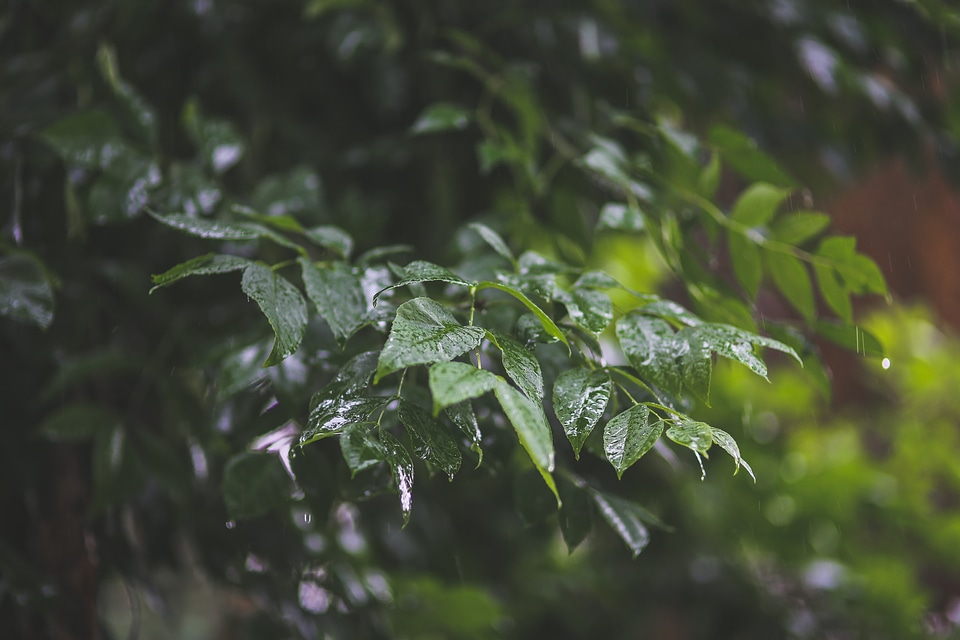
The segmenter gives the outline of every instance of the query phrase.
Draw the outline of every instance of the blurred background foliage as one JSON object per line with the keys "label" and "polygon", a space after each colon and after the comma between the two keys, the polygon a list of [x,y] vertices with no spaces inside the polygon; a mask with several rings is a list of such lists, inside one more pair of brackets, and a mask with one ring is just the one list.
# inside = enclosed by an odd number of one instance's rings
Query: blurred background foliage
{"label": "blurred background foliage", "polygon": [[[0,19],[0,338],[4,374],[0,491],[0,638],[368,638],[871,638],[960,637],[958,406],[958,197],[960,15],[948,2],[723,1],[457,2],[453,0],[285,0],[81,1],[10,1]],[[605,269],[633,288],[686,297],[687,287],[655,259],[645,236],[590,232],[602,204],[623,186],[573,169],[614,138],[636,167],[652,166],[667,183],[687,183],[713,147],[727,149],[715,199],[727,207],[750,179],[795,185],[792,208],[827,208],[837,230],[855,233],[885,274],[897,299],[928,305],[856,311],[884,347],[886,360],[839,354],[820,339],[833,396],[815,368],[777,370],[772,387],[726,365],[714,378],[713,405],[696,414],[736,435],[759,480],[754,487],[717,455],[704,482],[691,464],[652,459],[626,475],[617,492],[641,498],[671,525],[635,562],[612,532],[598,528],[569,555],[552,516],[514,507],[523,480],[487,464],[456,479],[420,483],[416,518],[401,532],[393,497],[335,494],[337,467],[326,449],[308,461],[317,490],[289,502],[290,485],[255,452],[242,461],[284,505],[247,521],[231,521],[221,495],[229,460],[276,427],[346,360],[321,329],[312,328],[300,352],[273,369],[259,369],[270,348],[262,323],[225,276],[147,297],[151,275],[209,248],[152,222],[143,207],[208,217],[229,201],[347,230],[362,251],[387,244],[412,244],[415,256],[475,267],[476,239],[458,229],[479,218],[501,229],[511,244]],[[765,288],[752,309],[758,318],[798,320],[788,304]],[[744,132],[785,169],[760,164],[735,130]],[[670,145],[649,133],[651,124],[673,135]],[[707,266],[730,275],[723,254]]]}

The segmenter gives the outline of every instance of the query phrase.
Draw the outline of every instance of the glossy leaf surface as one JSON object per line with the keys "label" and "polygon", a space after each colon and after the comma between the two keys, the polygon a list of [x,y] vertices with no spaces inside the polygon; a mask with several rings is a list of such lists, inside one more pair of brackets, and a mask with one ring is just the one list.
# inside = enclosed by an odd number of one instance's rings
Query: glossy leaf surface
{"label": "glossy leaf surface", "polygon": [[341,346],[360,328],[367,323],[367,303],[360,278],[347,263],[338,261],[319,267],[306,258],[300,256],[299,261],[306,293],[328,325]]}
{"label": "glossy leaf surface", "polygon": [[650,450],[662,434],[664,426],[662,420],[652,415],[645,405],[635,405],[626,411],[614,417],[605,425],[603,434],[604,450],[607,459],[617,472],[618,478],[641,457]]}
{"label": "glossy leaf surface", "polygon": [[434,416],[442,409],[482,395],[494,388],[497,378],[493,373],[462,362],[445,362],[434,364],[429,370],[429,385],[433,399]]}
{"label": "glossy leaf surface", "polygon": [[410,402],[401,399],[398,413],[400,421],[406,428],[411,440],[415,454],[422,459],[434,465],[444,472],[452,480],[455,473],[459,470],[462,460],[462,455],[450,433],[444,425],[431,416],[429,412]]}
{"label": "glossy leaf surface", "polygon": [[586,440],[602,416],[609,402],[613,385],[608,374],[601,371],[592,371],[582,368],[576,368],[565,371],[558,376],[554,384],[552,401],[555,414],[560,422],[577,458]]}
{"label": "glossy leaf surface", "polygon": [[252,263],[245,269],[241,282],[241,287],[244,293],[257,302],[275,333],[275,341],[273,349],[264,364],[265,367],[277,364],[295,352],[299,347],[307,322],[306,303],[299,291],[294,285],[265,265],[258,263]]}

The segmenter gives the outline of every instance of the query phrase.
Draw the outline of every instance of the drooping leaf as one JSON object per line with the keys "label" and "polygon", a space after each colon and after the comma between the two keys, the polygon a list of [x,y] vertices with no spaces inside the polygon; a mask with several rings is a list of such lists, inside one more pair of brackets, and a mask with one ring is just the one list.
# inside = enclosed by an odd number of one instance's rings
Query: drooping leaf
{"label": "drooping leaf", "polygon": [[718,189],[720,183],[721,173],[721,168],[720,155],[716,152],[712,152],[709,161],[703,168],[698,178],[698,192],[703,196],[711,200]]}
{"label": "drooping leaf", "polygon": [[485,330],[475,326],[461,326],[445,307],[428,298],[416,298],[399,306],[390,334],[380,356],[375,382],[388,374],[409,366],[449,361],[480,344],[485,334]]}
{"label": "drooping leaf", "polygon": [[303,445],[338,434],[350,425],[366,422],[372,413],[383,408],[391,399],[386,397],[342,397],[332,402],[318,404],[310,413],[306,427],[300,436],[299,443]]}
{"label": "drooping leaf", "polygon": [[509,294],[524,304],[537,318],[543,326],[546,332],[564,344],[569,349],[569,344],[566,337],[549,316],[520,291],[512,287],[496,282],[481,282],[476,285],[476,290],[491,288],[502,291]]}
{"label": "drooping leaf", "polygon": [[444,413],[451,422],[460,429],[467,438],[470,443],[471,450],[479,456],[478,465],[482,463],[483,453],[481,446],[482,436],[477,418],[469,401],[464,401],[444,408]]}
{"label": "drooping leaf", "polygon": [[330,409],[339,399],[358,397],[367,387],[370,379],[377,367],[379,352],[375,351],[369,351],[357,355],[352,358],[340,368],[334,378],[322,389],[313,395],[310,405],[311,412],[322,406],[322,410]]}
{"label": "drooping leaf", "polygon": [[776,340],[748,332],[729,325],[709,323],[704,323],[698,326],[684,329],[680,337],[698,349],[707,349],[729,359],[737,361],[746,366],[757,375],[766,378],[767,370],[765,363],[754,351],[755,347],[771,348],[789,355],[802,364],[802,361],[796,351],[787,345]]}
{"label": "drooping leaf", "polygon": [[888,295],[886,283],[881,271],[873,260],[866,256],[856,252],[856,238],[849,236],[832,236],[824,240],[818,248],[817,255],[832,261],[835,267],[845,283],[849,291],[862,294],[869,293]]}
{"label": "drooping leaf", "polygon": [[744,191],[734,204],[730,215],[731,219],[747,227],[765,226],[772,220],[778,208],[790,194],[790,190],[781,188],[761,182],[753,184]]}
{"label": "drooping leaf", "polygon": [[696,328],[687,327],[677,332],[677,340],[685,342],[687,347],[683,350],[680,359],[680,368],[684,387],[691,391],[696,397],[710,406],[709,400],[712,372],[712,350],[711,345]]}
{"label": "drooping leaf", "polygon": [[605,272],[594,270],[589,270],[582,273],[573,285],[573,289],[590,289],[597,290],[620,289],[625,289],[621,283]]}
{"label": "drooping leaf", "polygon": [[414,404],[405,400],[401,400],[398,413],[400,421],[407,429],[415,454],[422,459],[431,463],[447,474],[450,480],[459,469],[462,461],[462,455],[456,443],[444,425],[431,416],[429,412]]}
{"label": "drooping leaf", "polygon": [[609,203],[604,205],[600,213],[596,227],[597,232],[607,230],[637,233],[644,231],[646,227],[644,216],[638,209],[617,203]]}
{"label": "drooping leaf", "polygon": [[756,483],[756,478],[752,469],[748,463],[742,458],[739,447],[733,437],[726,432],[715,427],[711,427],[713,442],[718,445],[728,453],[734,459],[736,466],[734,474],[737,474],[741,465],[745,468],[751,477]]}
{"label": "drooping leaf", "polygon": [[356,423],[348,426],[340,433],[339,442],[342,455],[351,473],[351,477],[362,471],[381,463],[387,461],[388,455],[378,436],[379,427],[374,423]]}
{"label": "drooping leaf", "polygon": [[751,300],[756,298],[761,284],[763,275],[760,251],[754,242],[742,234],[731,230],[728,234],[728,245],[730,258],[734,273]]}
{"label": "drooping leaf", "polygon": [[563,504],[560,510],[558,519],[562,535],[570,553],[584,540],[591,530],[593,525],[593,506],[591,496],[588,491],[562,476],[558,476],[557,481],[558,490]]}
{"label": "drooping leaf", "polygon": [[0,316],[31,323],[45,330],[53,322],[54,298],[53,290],[37,259],[27,253],[14,253],[0,257]]}
{"label": "drooping leaf", "polygon": [[241,285],[243,292],[251,298],[255,300],[269,322],[275,333],[275,341],[273,350],[265,362],[264,367],[275,365],[294,353],[299,347],[307,322],[306,303],[299,291],[294,285],[265,265],[258,263],[252,263],[244,270]]}
{"label": "drooping leaf", "polygon": [[414,478],[414,466],[409,454],[400,442],[388,431],[382,430],[380,434],[380,439],[386,453],[386,461],[390,468],[398,493],[403,517],[404,527],[408,524],[412,510],[412,490]]}
{"label": "drooping leaf", "polygon": [[674,418],[666,432],[667,437],[673,441],[692,450],[701,466],[701,479],[705,478],[705,470],[700,456],[707,457],[707,453],[713,443],[713,431],[710,425],[687,418]]}
{"label": "drooping leaf", "polygon": [[135,89],[121,78],[114,48],[102,43],[98,50],[97,59],[101,74],[109,87],[135,123],[138,132],[146,143],[156,145],[156,115],[150,106]]}
{"label": "drooping leaf", "polygon": [[614,417],[605,425],[603,434],[604,450],[607,459],[617,472],[618,478],[643,455],[652,448],[663,432],[663,421],[652,415],[646,405],[638,404]]}
{"label": "drooping leaf", "polygon": [[554,384],[552,400],[554,411],[578,459],[584,443],[604,413],[612,393],[612,382],[608,373],[601,371],[592,371],[581,368],[567,369],[557,377]]}
{"label": "drooping leaf", "polygon": [[471,398],[476,398],[493,389],[497,378],[493,373],[463,362],[443,362],[432,365],[429,372],[429,385],[433,399],[433,412],[436,416],[441,409],[460,403]]}
{"label": "drooping leaf", "polygon": [[703,322],[703,320],[679,304],[669,300],[657,300],[643,306],[640,310],[645,314],[673,320],[683,325],[690,326],[694,326]]}
{"label": "drooping leaf", "polygon": [[476,231],[491,248],[497,253],[514,265],[518,264],[516,260],[506,243],[500,235],[492,229],[487,226],[480,223],[472,223],[467,226]]}
{"label": "drooping leaf", "polygon": [[772,239],[793,245],[799,245],[821,233],[831,223],[828,215],[818,212],[799,211],[783,214],[777,219],[772,227]]}
{"label": "drooping leaf", "polygon": [[527,397],[512,387],[505,380],[499,379],[495,387],[495,393],[505,413],[518,435],[521,444],[527,452],[546,483],[559,501],[559,496],[551,474],[554,469],[554,450],[550,428],[541,405]]}
{"label": "drooping leaf", "polygon": [[637,557],[650,541],[649,532],[643,522],[643,514],[646,512],[630,501],[611,495],[593,491],[592,496],[602,517],[607,523],[627,545],[633,556]]}
{"label": "drooping leaf", "polygon": [[616,325],[616,333],[622,349],[632,366],[644,377],[671,394],[678,395],[681,387],[681,375],[676,359],[679,353],[673,330],[664,320],[654,318],[635,312],[631,312],[621,318]]}
{"label": "drooping leaf", "polygon": [[152,281],[155,286],[151,288],[150,293],[162,287],[167,286],[184,278],[197,275],[210,275],[227,273],[242,270],[251,264],[251,261],[238,256],[209,253],[178,264],[162,274],[152,275]]}
{"label": "drooping leaf", "polygon": [[120,418],[111,408],[83,403],[70,405],[58,411],[46,419],[38,428],[39,435],[48,440],[55,442],[76,442],[89,440],[100,434],[109,433],[121,423]]}
{"label": "drooping leaf", "polygon": [[320,225],[305,230],[304,235],[314,243],[319,246],[326,248],[334,252],[344,259],[348,258],[353,248],[353,239],[347,232],[333,225]]}
{"label": "drooping leaf", "polygon": [[543,397],[543,379],[540,364],[532,352],[510,336],[496,332],[489,332],[488,335],[491,340],[502,352],[502,363],[505,371],[511,380],[532,400],[539,402]]}
{"label": "drooping leaf", "polygon": [[602,333],[613,319],[613,311],[611,299],[606,293],[586,288],[575,288],[569,292],[557,287],[554,297],[565,306],[571,319],[578,327],[595,334]]}
{"label": "drooping leaf", "polygon": [[809,324],[814,320],[815,311],[813,289],[809,273],[806,266],[796,257],[790,254],[773,251],[768,251],[766,255],[769,270],[776,287]]}
{"label": "drooping leaf", "polygon": [[437,103],[427,107],[410,129],[411,134],[422,134],[464,129],[471,123],[471,112],[462,107],[447,103]]}
{"label": "drooping leaf", "polygon": [[384,292],[400,287],[426,282],[444,282],[471,288],[475,284],[462,278],[445,268],[426,261],[419,260],[410,263],[402,268],[402,276],[400,281],[382,289],[373,296],[374,305]]}
{"label": "drooping leaf", "polygon": [[367,313],[368,307],[360,278],[348,264],[338,261],[320,267],[301,255],[299,261],[306,293],[328,325],[341,347],[360,328],[368,322]]}
{"label": "drooping leaf", "polygon": [[264,452],[246,452],[233,457],[226,465],[221,489],[229,517],[234,520],[246,519],[262,515],[284,504],[290,500],[291,488],[290,479],[276,454]]}

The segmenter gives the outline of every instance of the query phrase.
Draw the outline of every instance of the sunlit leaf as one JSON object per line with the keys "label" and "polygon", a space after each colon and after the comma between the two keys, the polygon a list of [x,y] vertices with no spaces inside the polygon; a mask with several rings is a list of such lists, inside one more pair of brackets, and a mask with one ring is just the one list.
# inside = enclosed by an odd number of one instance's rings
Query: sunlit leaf
{"label": "sunlit leaf", "polygon": [[257,302],[274,331],[275,335],[274,348],[264,364],[265,367],[277,364],[295,352],[299,347],[307,322],[306,303],[297,288],[284,278],[262,263],[251,263],[244,271],[241,283],[241,287],[244,293]]}
{"label": "sunlit leaf", "polygon": [[561,475],[557,480],[558,489],[563,504],[558,515],[558,519],[561,532],[570,553],[584,540],[591,530],[593,525],[593,513],[594,509],[590,493],[585,489],[575,484]]}
{"label": "sunlit leaf", "polygon": [[623,473],[653,447],[663,432],[663,422],[655,416],[651,416],[649,409],[643,404],[635,405],[611,419],[605,426],[603,436],[605,456],[617,472],[618,478],[622,477]]}
{"label": "sunlit leaf", "polygon": [[461,326],[444,306],[428,298],[416,298],[399,306],[390,334],[380,356],[375,382],[384,376],[400,369],[414,365],[449,361],[480,344],[486,332],[483,328],[472,326]]}
{"label": "sunlit leaf", "polygon": [[586,440],[602,416],[609,402],[612,390],[612,383],[608,373],[601,371],[592,371],[581,368],[567,369],[558,376],[554,384],[552,401],[555,414],[560,422],[577,458]]}

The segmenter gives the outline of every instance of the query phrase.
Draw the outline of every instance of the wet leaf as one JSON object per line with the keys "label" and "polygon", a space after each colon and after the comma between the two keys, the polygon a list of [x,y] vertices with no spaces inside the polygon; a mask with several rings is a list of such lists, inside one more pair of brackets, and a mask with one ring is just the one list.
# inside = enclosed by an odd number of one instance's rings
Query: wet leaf
{"label": "wet leaf", "polygon": [[763,273],[760,252],[756,244],[742,234],[731,230],[728,234],[728,245],[730,258],[734,273],[750,299],[756,299],[762,280]]}
{"label": "wet leaf", "polygon": [[381,443],[378,436],[379,427],[373,423],[356,423],[347,426],[340,435],[339,442],[343,458],[351,472],[351,477],[362,471],[388,460],[387,451]]}
{"label": "wet leaf", "polygon": [[734,474],[737,474],[741,465],[745,468],[751,477],[756,483],[756,478],[752,469],[748,463],[742,458],[739,447],[733,437],[726,432],[715,427],[711,427],[713,441],[728,453],[734,459],[736,466]]}
{"label": "wet leaf", "polygon": [[265,514],[289,501],[291,492],[291,482],[277,454],[264,452],[245,452],[233,457],[226,465],[221,489],[229,517],[234,520],[248,519]]}
{"label": "wet leaf", "polygon": [[809,273],[805,264],[793,255],[772,251],[768,251],[766,255],[769,270],[776,287],[809,324],[814,320],[815,311],[813,289]]}
{"label": "wet leaf", "polygon": [[448,361],[479,345],[485,334],[485,329],[473,326],[461,326],[445,307],[428,298],[416,298],[399,306],[390,334],[380,356],[375,382],[390,373],[409,366]]}
{"label": "wet leaf", "polygon": [[703,322],[703,320],[682,306],[670,300],[658,300],[644,306],[640,309],[644,314],[657,316],[662,318],[674,320],[681,324],[689,326],[694,326]]}
{"label": "wet leaf", "polygon": [[212,253],[197,257],[177,265],[163,273],[152,276],[152,281],[155,286],[150,290],[150,294],[160,288],[171,284],[189,276],[222,274],[242,270],[250,265],[251,261],[237,256]]}
{"label": "wet leaf", "polygon": [[380,439],[386,453],[386,461],[390,468],[398,493],[403,517],[404,527],[408,524],[412,510],[412,490],[414,478],[414,466],[410,455],[400,442],[389,432],[389,431],[384,430],[380,431]]}
{"label": "wet leaf", "polygon": [[677,418],[672,420],[666,432],[667,437],[676,443],[686,447],[701,455],[706,455],[713,443],[713,430],[708,424],[692,420],[688,418]]}
{"label": "wet leaf", "polygon": [[422,459],[434,465],[444,472],[451,481],[462,464],[462,455],[455,441],[444,425],[431,416],[429,412],[414,404],[405,400],[401,400],[398,413],[400,421],[406,428],[413,446],[414,453]]}
{"label": "wet leaf", "polygon": [[266,229],[258,225],[246,222],[232,222],[215,220],[179,214],[158,215],[151,212],[151,217],[160,222],[170,227],[201,238],[227,240],[250,240],[264,237]]}
{"label": "wet leaf", "polygon": [[558,288],[555,292],[555,298],[565,306],[572,322],[579,327],[594,334],[598,334],[604,331],[613,318],[613,311],[611,299],[606,293],[586,288],[575,288],[569,292]]}
{"label": "wet leaf", "polygon": [[301,256],[298,260],[300,264],[306,293],[320,315],[325,319],[341,348],[351,336],[368,322],[367,314],[368,306],[360,278],[348,264],[338,261],[320,266]]}
{"label": "wet leaf", "polygon": [[305,445],[315,441],[341,433],[344,429],[351,425],[366,422],[372,413],[381,409],[392,399],[387,397],[342,397],[330,402],[324,402],[319,404],[311,410],[306,427],[299,437],[299,444]]}
{"label": "wet leaf", "polygon": [[596,227],[596,231],[610,230],[637,233],[644,231],[646,227],[644,216],[640,210],[623,204],[615,203],[609,203],[604,205],[600,213]]}
{"label": "wet leaf", "polygon": [[782,189],[770,184],[762,183],[755,183],[749,187],[742,193],[734,204],[730,215],[731,219],[747,227],[757,227],[767,225],[774,217],[778,209],[790,194],[790,189]]}
{"label": "wet leaf", "polygon": [[612,383],[608,373],[600,371],[591,371],[581,368],[566,370],[558,376],[554,384],[552,400],[554,411],[578,459],[584,443],[604,413],[612,393]]}
{"label": "wet leaf", "polygon": [[620,319],[616,325],[616,332],[622,349],[631,364],[641,375],[672,395],[678,395],[681,387],[681,375],[676,359],[679,354],[679,347],[674,338],[674,331],[665,321],[632,311]]}
{"label": "wet leaf", "polygon": [[31,323],[43,329],[49,327],[53,321],[54,303],[54,296],[52,288],[38,260],[27,253],[13,253],[0,257],[0,315],[14,320]]}
{"label": "wet leaf", "polygon": [[429,371],[429,385],[433,399],[433,412],[436,416],[441,409],[460,403],[469,399],[478,397],[494,388],[497,378],[493,373],[478,368],[470,364],[459,362],[441,362],[433,365]]}
{"label": "wet leaf", "polygon": [[531,399],[540,402],[543,397],[543,379],[540,366],[534,354],[510,336],[491,331],[488,336],[501,351],[503,368],[511,380]]}
{"label": "wet leaf", "polygon": [[562,535],[570,553],[584,540],[591,530],[593,525],[593,506],[590,493],[564,477],[560,476],[556,480],[562,503],[558,519]]}
{"label": "wet leaf", "polygon": [[696,328],[684,328],[678,332],[677,339],[686,342],[687,346],[680,359],[680,366],[683,384],[688,389],[699,399],[710,406],[709,399],[713,364],[710,343],[706,341]]}
{"label": "wet leaf", "polygon": [[423,134],[465,129],[471,122],[471,112],[463,107],[447,103],[437,103],[428,107],[418,118],[409,131],[413,134]]}
{"label": "wet leaf", "polygon": [[649,409],[643,404],[634,406],[611,419],[605,426],[603,436],[605,456],[617,472],[618,478],[641,457],[652,448],[663,432],[663,422],[655,416],[651,416]]}
{"label": "wet leaf", "polygon": [[467,226],[476,231],[491,248],[497,253],[514,265],[518,264],[516,260],[506,243],[500,235],[490,228],[480,223],[472,223]]}
{"label": "wet leaf", "polygon": [[564,344],[569,349],[569,344],[566,337],[549,316],[520,291],[510,286],[504,284],[493,282],[482,282],[476,285],[477,291],[488,288],[492,288],[509,294],[524,304],[536,317],[540,322],[546,332]]}
{"label": "wet leaf", "polygon": [[323,247],[332,251],[344,259],[348,258],[353,248],[353,239],[348,233],[338,227],[331,225],[320,225],[305,230],[304,235],[314,243],[319,246]]}
{"label": "wet leaf", "polygon": [[469,401],[463,401],[463,402],[448,406],[444,409],[444,413],[451,422],[460,429],[467,438],[470,443],[471,450],[479,456],[478,465],[482,463],[483,453],[481,446],[482,436],[477,418]]}
{"label": "wet leaf", "polygon": [[632,553],[633,557],[637,557],[650,541],[649,532],[643,522],[646,511],[629,501],[615,496],[594,491],[592,497],[602,517],[607,523],[627,545]]}
{"label": "wet leaf", "polygon": [[400,287],[426,282],[444,282],[471,288],[475,284],[460,277],[445,268],[426,261],[414,261],[402,268],[402,276],[400,281],[382,289],[373,296],[374,305],[384,292]]}
{"label": "wet leaf", "polygon": [[244,271],[241,286],[244,293],[256,301],[275,333],[275,342],[272,352],[264,363],[264,367],[275,365],[294,353],[299,347],[307,322],[306,303],[297,288],[284,278],[265,265],[258,263],[252,263]]}
{"label": "wet leaf", "polygon": [[521,444],[527,452],[540,474],[559,502],[559,495],[551,474],[554,469],[554,450],[551,431],[541,405],[535,402],[512,387],[505,380],[498,380],[495,389],[495,393],[505,413],[518,435]]}

